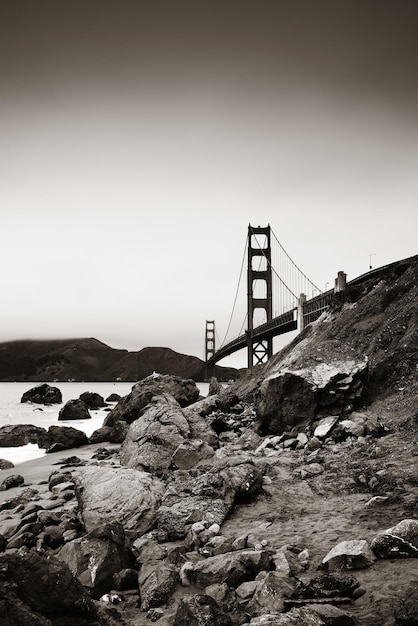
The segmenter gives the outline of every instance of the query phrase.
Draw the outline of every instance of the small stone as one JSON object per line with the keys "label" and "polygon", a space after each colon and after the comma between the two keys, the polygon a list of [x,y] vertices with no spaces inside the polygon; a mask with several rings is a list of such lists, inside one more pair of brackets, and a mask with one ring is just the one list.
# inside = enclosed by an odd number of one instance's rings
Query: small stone
{"label": "small stone", "polygon": [[322,419],[319,423],[315,429],[314,433],[314,437],[321,438],[323,439],[329,435],[338,420],[338,416],[329,416]]}
{"label": "small stone", "polygon": [[322,563],[327,570],[349,569],[363,569],[371,566],[376,559],[366,540],[350,540],[341,542],[330,551],[324,558]]}

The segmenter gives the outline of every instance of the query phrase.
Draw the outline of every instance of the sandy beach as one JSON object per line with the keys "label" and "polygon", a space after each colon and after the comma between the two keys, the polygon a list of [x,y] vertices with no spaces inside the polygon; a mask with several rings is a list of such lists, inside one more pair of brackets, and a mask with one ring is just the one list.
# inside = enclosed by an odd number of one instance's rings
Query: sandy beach
{"label": "sandy beach", "polygon": [[[10,475],[19,474],[23,477],[25,482],[21,485],[4,491],[0,491],[0,505],[4,502],[19,494],[26,487],[31,486],[36,488],[41,493],[48,490],[48,478],[52,472],[60,468],[68,457],[76,456],[83,461],[90,461],[97,450],[103,446],[96,444],[90,444],[85,446],[80,447],[47,454],[42,457],[17,464],[14,468],[0,470],[0,483]],[[120,444],[112,444],[106,443],[106,449],[118,449]]]}

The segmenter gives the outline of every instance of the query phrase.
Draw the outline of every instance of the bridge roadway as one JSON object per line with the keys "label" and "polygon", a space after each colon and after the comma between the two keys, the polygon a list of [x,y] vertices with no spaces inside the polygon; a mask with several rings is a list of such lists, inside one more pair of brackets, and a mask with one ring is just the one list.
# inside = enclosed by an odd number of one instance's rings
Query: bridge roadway
{"label": "bridge roadway", "polygon": [[[298,310],[297,306],[289,311],[278,316],[268,322],[257,327],[252,330],[251,335],[247,332],[221,347],[207,362],[208,367],[214,365],[222,359],[248,346],[248,341],[261,340],[287,333],[298,329],[298,324],[297,316]],[[333,288],[316,296],[305,302],[303,306],[303,328],[317,319],[329,306],[332,301],[338,296]],[[406,264],[417,257],[412,257],[392,263],[370,271],[346,283],[346,287],[358,285],[363,283],[370,278],[378,278],[380,274],[383,276],[387,270],[396,266]]]}

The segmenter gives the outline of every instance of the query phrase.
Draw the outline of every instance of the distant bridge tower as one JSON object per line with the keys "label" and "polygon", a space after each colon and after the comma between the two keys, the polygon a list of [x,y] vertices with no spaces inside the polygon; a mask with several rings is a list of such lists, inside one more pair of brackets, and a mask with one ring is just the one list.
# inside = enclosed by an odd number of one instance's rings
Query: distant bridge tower
{"label": "distant bridge tower", "polygon": [[[248,368],[267,362],[273,353],[273,341],[272,337],[264,339],[253,339],[254,319],[254,313],[256,309],[264,309],[266,316],[266,323],[272,321],[272,281],[271,258],[271,235],[270,224],[266,227],[253,227],[249,224],[248,231],[248,248],[247,257],[248,261],[247,280],[247,298],[248,328],[246,332],[248,353]],[[262,295],[262,297],[255,297],[255,294]],[[260,239],[256,237],[260,234]]]}
{"label": "distant bridge tower", "polygon": [[206,320],[205,339],[205,379],[208,380],[214,375],[214,365],[210,366],[208,364],[209,359],[214,356],[215,352],[215,320]]}
{"label": "distant bridge tower", "polygon": [[205,360],[206,362],[214,355],[215,351],[215,320],[206,320],[205,341]]}

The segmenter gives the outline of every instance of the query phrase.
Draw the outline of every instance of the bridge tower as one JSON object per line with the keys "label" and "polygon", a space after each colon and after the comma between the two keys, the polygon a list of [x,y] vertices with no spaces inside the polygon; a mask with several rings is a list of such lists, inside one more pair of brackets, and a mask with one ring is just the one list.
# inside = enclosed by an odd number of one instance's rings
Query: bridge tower
{"label": "bridge tower", "polygon": [[205,339],[205,360],[206,362],[214,355],[215,351],[215,320],[206,320]]}
{"label": "bridge tower", "polygon": [[208,364],[209,359],[214,356],[215,352],[215,320],[206,320],[205,337],[205,379],[208,380],[213,376],[214,372],[214,365],[210,366]]}
{"label": "bridge tower", "polygon": [[[248,262],[247,277],[247,300],[248,328],[246,332],[248,355],[248,368],[267,362],[273,353],[273,338],[257,339],[253,338],[254,320],[254,313],[256,309],[264,309],[266,316],[266,324],[272,320],[272,280],[271,257],[271,233],[270,224],[266,227],[253,227],[249,224],[248,231],[248,243],[247,258]],[[263,297],[255,297],[256,293]],[[256,237],[260,235],[261,241]]]}

